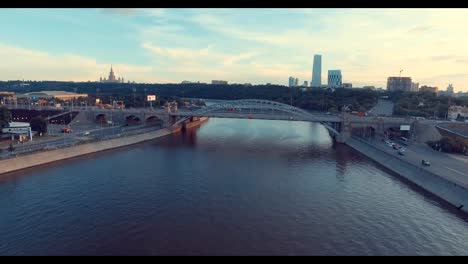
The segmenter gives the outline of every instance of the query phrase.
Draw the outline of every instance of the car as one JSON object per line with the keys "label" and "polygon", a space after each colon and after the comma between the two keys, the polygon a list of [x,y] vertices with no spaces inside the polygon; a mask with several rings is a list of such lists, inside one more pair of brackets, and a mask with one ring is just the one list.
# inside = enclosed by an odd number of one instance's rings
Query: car
{"label": "car", "polygon": [[405,155],[405,151],[402,151],[401,148],[398,152],[399,155],[404,156]]}
{"label": "car", "polygon": [[90,133],[91,132],[87,131],[82,134],[84,135],[90,135]]}
{"label": "car", "polygon": [[426,160],[422,160],[421,164],[425,166],[430,166],[430,162]]}

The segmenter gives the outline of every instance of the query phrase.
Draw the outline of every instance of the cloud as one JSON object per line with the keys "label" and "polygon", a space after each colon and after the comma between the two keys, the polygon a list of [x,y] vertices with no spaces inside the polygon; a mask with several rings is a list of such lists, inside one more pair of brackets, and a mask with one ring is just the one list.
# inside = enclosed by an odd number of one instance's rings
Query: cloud
{"label": "cloud", "polygon": [[429,31],[433,29],[433,27],[431,26],[415,26],[417,27],[413,27],[408,30],[408,33],[421,33]]}
{"label": "cloud", "polygon": [[115,15],[113,14],[119,15],[123,15],[128,16],[135,15],[137,12],[137,10],[133,8],[103,8],[105,9],[101,9],[101,13],[106,14],[110,14]]}
{"label": "cloud", "polygon": [[[104,76],[108,74],[110,65],[106,63],[99,63],[93,58],[72,54],[53,54],[42,51],[22,48],[0,43],[0,57],[5,61],[9,61],[9,64],[0,64],[0,73],[3,79],[11,80],[15,79],[48,80],[81,81],[95,81],[99,79],[99,76]],[[122,64],[114,64],[114,68],[118,76],[123,76],[126,80],[145,81],[149,81],[148,74],[152,72],[152,66],[145,66]]]}

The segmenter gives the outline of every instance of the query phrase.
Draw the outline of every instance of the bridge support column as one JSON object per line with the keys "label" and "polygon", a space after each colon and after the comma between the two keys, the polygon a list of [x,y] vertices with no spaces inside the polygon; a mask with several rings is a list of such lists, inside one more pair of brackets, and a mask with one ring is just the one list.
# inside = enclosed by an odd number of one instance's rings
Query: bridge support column
{"label": "bridge support column", "polygon": [[336,138],[336,142],[341,143],[345,143],[351,136],[352,126],[351,128],[351,123],[348,118],[344,115],[343,114],[341,125],[340,133]]}

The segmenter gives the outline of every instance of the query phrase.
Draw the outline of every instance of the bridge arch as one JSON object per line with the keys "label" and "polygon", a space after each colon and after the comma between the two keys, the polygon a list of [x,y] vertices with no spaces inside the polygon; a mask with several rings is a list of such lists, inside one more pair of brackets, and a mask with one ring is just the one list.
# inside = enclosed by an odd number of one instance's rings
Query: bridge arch
{"label": "bridge arch", "polygon": [[[332,134],[339,135],[338,131],[327,123],[319,119],[318,116],[302,109],[293,106],[278,102],[258,99],[244,99],[240,100],[225,101],[211,105],[195,111],[192,113],[185,116],[173,124],[176,126],[188,120],[192,116],[209,116],[218,113],[225,114],[226,117],[240,118],[265,119],[271,119],[271,117],[278,117],[272,119],[285,120],[294,120],[303,121],[318,122],[325,126]],[[270,114],[265,118],[259,118],[263,114]]]}
{"label": "bridge arch", "polygon": [[152,126],[155,125],[162,125],[163,121],[163,120],[156,116],[152,115],[152,116],[147,117],[145,122],[147,126],[148,125]]}
{"label": "bridge arch", "polygon": [[134,115],[130,115],[125,118],[125,121],[128,126],[129,125],[137,125],[141,124],[141,120],[138,116]]}
{"label": "bridge arch", "polygon": [[106,114],[100,113],[102,114],[98,114],[95,118],[96,125],[97,124],[98,124],[102,125],[107,124],[107,118]]}

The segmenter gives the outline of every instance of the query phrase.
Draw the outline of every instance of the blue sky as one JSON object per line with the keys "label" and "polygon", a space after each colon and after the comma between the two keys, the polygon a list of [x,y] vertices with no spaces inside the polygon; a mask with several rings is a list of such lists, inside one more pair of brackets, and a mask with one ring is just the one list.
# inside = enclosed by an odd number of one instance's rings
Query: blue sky
{"label": "blue sky", "polygon": [[456,91],[468,91],[468,9],[122,9],[0,9],[0,20],[0,79],[94,81],[107,75],[112,63],[117,76],[138,82],[178,83],[184,80],[208,82],[214,79],[227,80],[231,83],[269,83],[286,84],[290,75],[310,82],[313,54],[322,54],[322,81],[326,81],[326,71],[330,69],[342,69],[344,82],[351,82],[354,86],[371,85],[384,88],[387,76],[397,76],[402,68],[402,75],[411,77],[422,85],[434,85],[444,90],[449,83],[453,83]]}

